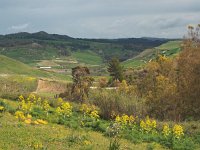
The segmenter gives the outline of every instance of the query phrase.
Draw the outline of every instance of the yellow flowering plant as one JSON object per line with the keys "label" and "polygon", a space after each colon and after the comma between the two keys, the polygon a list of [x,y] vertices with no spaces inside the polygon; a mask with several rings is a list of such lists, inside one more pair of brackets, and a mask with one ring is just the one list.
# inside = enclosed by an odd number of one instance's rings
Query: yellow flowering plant
{"label": "yellow flowering plant", "polygon": [[6,109],[5,108],[4,106],[0,106],[0,112],[2,112]]}
{"label": "yellow flowering plant", "polygon": [[32,93],[28,96],[27,101],[29,101],[34,104],[36,104],[37,100],[36,96]]}
{"label": "yellow flowering plant", "polygon": [[64,117],[64,118],[69,117],[72,115],[72,108],[73,110],[72,104],[71,106],[69,102],[65,102],[61,104],[63,105],[59,106],[61,107],[57,107],[56,112],[57,114]]}
{"label": "yellow flowering plant", "polygon": [[83,117],[80,122],[81,126],[86,126],[84,125],[88,122],[92,122],[93,125],[96,121],[99,121],[100,115],[99,117],[99,112],[95,106],[93,105],[82,104],[80,108],[80,112],[82,112],[83,116]]}
{"label": "yellow flowering plant", "polygon": [[98,119],[99,117],[98,111],[97,110],[95,110],[93,111],[88,115],[93,119]]}
{"label": "yellow flowering plant", "polygon": [[163,125],[162,134],[166,137],[167,137],[171,134],[171,130],[168,124],[164,124],[166,125]]}
{"label": "yellow flowering plant", "polygon": [[136,117],[135,117],[132,115],[129,116],[125,114],[124,113],[121,117],[118,115],[116,116],[115,121],[115,122],[120,124],[122,128],[123,127],[129,127],[127,126],[131,127],[130,126],[134,127],[136,122],[134,121],[136,121]]}
{"label": "yellow flowering plant", "polygon": [[26,118],[23,112],[21,111],[16,111],[15,113],[15,117],[20,121],[25,121]]}
{"label": "yellow flowering plant", "polygon": [[48,124],[48,122],[44,120],[40,119],[35,120],[40,124],[44,124],[44,125]]}
{"label": "yellow flowering plant", "polygon": [[83,114],[84,112],[84,115],[86,115],[90,113],[91,111],[91,107],[90,106],[86,104],[82,104],[80,110]]}
{"label": "yellow flowering plant", "polygon": [[173,135],[176,139],[180,139],[183,135],[184,137],[184,131],[182,126],[181,125],[175,124],[172,130],[173,130]]}
{"label": "yellow flowering plant", "polygon": [[25,114],[29,114],[32,109],[32,108],[35,104],[40,105],[41,103],[41,99],[40,97],[38,98],[37,99],[35,95],[31,93],[28,97],[29,98],[24,98],[23,95],[20,95],[18,99],[19,103],[19,110],[23,111]]}
{"label": "yellow flowering plant", "polygon": [[19,101],[20,102],[24,100],[25,100],[23,96],[24,95],[20,95],[18,99]]}
{"label": "yellow flowering plant", "polygon": [[148,116],[144,119],[146,120],[141,120],[140,123],[140,127],[142,132],[146,132],[147,133],[151,132],[153,132],[151,133],[156,132],[157,123],[156,120],[152,119],[151,120]]}
{"label": "yellow flowering plant", "polygon": [[43,110],[47,113],[48,116],[48,112],[50,108],[50,106],[47,100],[44,100],[42,104],[42,106]]}
{"label": "yellow flowering plant", "polygon": [[93,105],[82,104],[80,110],[84,115],[84,117],[88,117],[87,116],[95,120],[98,120],[99,116],[100,118],[99,113],[95,106]]}

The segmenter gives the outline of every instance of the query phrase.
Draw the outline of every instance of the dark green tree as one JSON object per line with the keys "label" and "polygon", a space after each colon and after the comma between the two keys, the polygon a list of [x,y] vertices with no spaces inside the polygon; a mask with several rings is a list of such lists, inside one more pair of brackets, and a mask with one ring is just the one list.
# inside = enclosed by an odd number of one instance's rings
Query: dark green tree
{"label": "dark green tree", "polygon": [[123,73],[123,68],[120,63],[119,61],[120,60],[116,58],[112,58],[109,62],[108,65],[108,69],[107,69],[110,74],[110,76],[111,76],[113,81],[118,80],[121,82],[124,78]]}

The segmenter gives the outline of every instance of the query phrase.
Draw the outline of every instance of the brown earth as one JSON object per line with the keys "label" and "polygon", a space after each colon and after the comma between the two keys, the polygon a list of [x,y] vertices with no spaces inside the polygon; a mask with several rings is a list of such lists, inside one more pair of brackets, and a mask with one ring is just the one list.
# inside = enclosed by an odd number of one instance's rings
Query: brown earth
{"label": "brown earth", "polygon": [[60,93],[65,92],[67,85],[67,83],[65,83],[58,81],[53,81],[45,79],[39,79],[38,84],[36,91],[36,93],[41,92],[47,92]]}

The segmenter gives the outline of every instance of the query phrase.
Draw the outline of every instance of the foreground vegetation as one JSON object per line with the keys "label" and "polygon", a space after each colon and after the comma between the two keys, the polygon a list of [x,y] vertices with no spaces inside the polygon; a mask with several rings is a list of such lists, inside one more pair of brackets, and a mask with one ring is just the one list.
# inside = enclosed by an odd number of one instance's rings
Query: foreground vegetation
{"label": "foreground vegetation", "polygon": [[[102,120],[99,113],[101,110],[94,106],[85,104],[79,105],[72,103],[66,102],[59,98],[53,101],[44,100],[32,94],[25,98],[21,95],[18,102],[15,102],[7,100],[0,100],[1,112],[1,127],[0,131],[1,135],[1,143],[0,145],[2,149],[10,149],[15,148],[20,149],[24,148],[33,149],[67,149],[65,148],[74,149],[99,149],[99,145],[103,149],[111,149],[115,147],[114,149],[133,149],[137,148],[142,149],[165,149],[169,148],[176,149],[196,149],[199,145],[199,137],[197,133],[193,133],[193,136],[187,134],[193,130],[189,127],[188,132],[184,126],[186,124],[180,125],[166,122],[162,123],[148,117],[143,119],[132,115],[113,116],[111,121]],[[13,138],[9,138],[11,134]],[[200,129],[198,126],[198,132]],[[13,144],[10,144],[11,140]],[[47,131],[51,130],[51,132]]]}

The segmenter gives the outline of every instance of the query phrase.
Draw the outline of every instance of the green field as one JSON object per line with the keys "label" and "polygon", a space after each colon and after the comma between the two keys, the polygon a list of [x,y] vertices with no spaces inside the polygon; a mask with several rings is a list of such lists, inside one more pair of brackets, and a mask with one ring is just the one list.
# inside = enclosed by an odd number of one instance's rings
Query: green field
{"label": "green field", "polygon": [[101,57],[95,53],[91,51],[86,51],[80,52],[81,51],[72,53],[72,57],[76,59],[79,63],[82,63],[90,65],[99,65],[103,63],[103,61]]}

